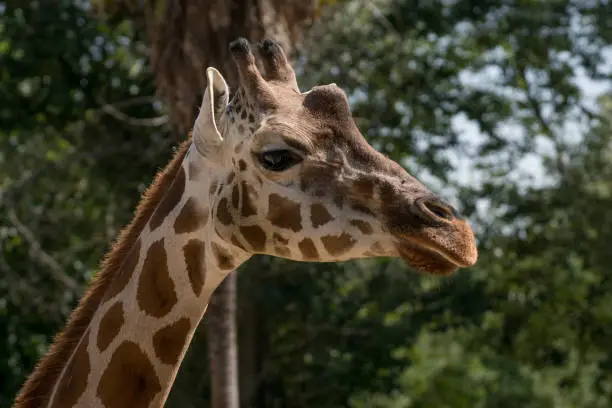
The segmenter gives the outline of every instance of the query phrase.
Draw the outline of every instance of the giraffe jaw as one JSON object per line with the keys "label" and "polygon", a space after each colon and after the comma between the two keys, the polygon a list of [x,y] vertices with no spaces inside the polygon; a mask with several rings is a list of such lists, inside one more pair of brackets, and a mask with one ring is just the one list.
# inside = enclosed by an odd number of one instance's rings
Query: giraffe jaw
{"label": "giraffe jaw", "polygon": [[438,249],[434,249],[429,247],[406,240],[402,240],[396,244],[399,257],[411,267],[419,272],[435,275],[444,276],[452,275],[459,268],[471,266],[474,262],[466,262],[461,260],[453,259],[456,258]]}

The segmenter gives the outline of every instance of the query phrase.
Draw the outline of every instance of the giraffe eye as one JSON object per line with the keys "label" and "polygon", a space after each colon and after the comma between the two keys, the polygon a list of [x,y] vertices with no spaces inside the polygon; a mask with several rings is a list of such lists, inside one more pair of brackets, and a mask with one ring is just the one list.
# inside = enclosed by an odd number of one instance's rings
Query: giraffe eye
{"label": "giraffe eye", "polygon": [[258,158],[263,167],[270,171],[280,172],[286,170],[302,161],[302,157],[292,151],[288,150],[273,150],[266,152],[260,153]]}

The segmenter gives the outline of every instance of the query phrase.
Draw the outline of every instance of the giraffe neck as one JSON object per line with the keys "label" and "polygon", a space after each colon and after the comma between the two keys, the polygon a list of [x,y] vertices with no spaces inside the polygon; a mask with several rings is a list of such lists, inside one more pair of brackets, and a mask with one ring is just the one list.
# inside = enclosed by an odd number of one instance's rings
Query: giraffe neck
{"label": "giraffe neck", "polygon": [[[206,192],[218,187],[214,167],[201,160],[196,168],[197,161],[189,161],[189,152],[172,185],[148,223],[124,264],[130,279],[123,283],[120,275],[116,278],[122,288],[115,289],[111,286],[105,300],[92,319],[89,330],[82,341],[90,361],[90,370],[85,391],[78,401],[79,406],[93,406],[101,401],[106,406],[163,406],[195,330],[203,316],[211,294],[227,274],[245,260],[246,256],[218,237],[211,221],[213,216],[207,194],[202,194],[203,187]],[[199,180],[197,184],[188,181],[201,177],[209,178],[208,186],[205,180]],[[77,348],[74,358],[79,357]],[[64,383],[59,383],[58,392]]]}
{"label": "giraffe neck", "polygon": [[[55,382],[47,398],[30,399],[42,405],[16,403],[15,407],[45,406],[50,407],[158,407],[164,404],[194,332],[205,312],[210,296],[226,275],[247,259],[246,253],[222,240],[214,230],[208,191],[217,188],[214,169],[202,161],[197,168],[188,158],[193,152],[188,152],[177,171],[174,179],[116,270],[104,272],[112,275],[96,308],[66,361],[54,378],[45,378]],[[199,180],[197,184],[188,182],[199,177],[207,177],[211,181]]]}

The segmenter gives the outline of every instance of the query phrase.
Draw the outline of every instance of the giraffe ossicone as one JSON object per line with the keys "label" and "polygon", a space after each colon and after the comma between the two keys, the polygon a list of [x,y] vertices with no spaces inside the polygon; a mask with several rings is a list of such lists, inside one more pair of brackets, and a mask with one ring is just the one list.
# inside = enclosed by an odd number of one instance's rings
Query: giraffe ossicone
{"label": "giraffe ossicone", "polygon": [[239,85],[230,100],[230,90],[221,73],[212,67],[206,70],[207,87],[190,139],[183,143],[170,164],[158,175],[140,202],[134,220],[125,229],[101,265],[100,272],[70,318],[67,325],[25,383],[13,407],[96,407],[119,408],[156,407],[163,406],[194,332],[204,313],[211,294],[227,274],[255,254],[266,254],[299,261],[329,262],[377,256],[400,257],[418,271],[443,275],[476,263],[477,253],[474,236],[468,224],[452,208],[399,166],[369,145],[354,123],[345,93],[335,84],[319,86],[300,93],[294,71],[279,44],[266,39],[257,47],[264,73],[258,69],[249,41],[239,39],[229,46],[239,72]]}

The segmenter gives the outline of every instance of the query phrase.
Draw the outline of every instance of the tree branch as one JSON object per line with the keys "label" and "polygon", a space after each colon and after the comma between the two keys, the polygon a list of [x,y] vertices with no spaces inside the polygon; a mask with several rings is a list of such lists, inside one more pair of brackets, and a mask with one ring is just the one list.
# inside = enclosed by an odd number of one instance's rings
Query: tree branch
{"label": "tree branch", "polygon": [[61,282],[68,288],[75,291],[79,286],[75,280],[64,272],[60,264],[50,255],[43,250],[41,245],[36,238],[33,232],[23,223],[19,219],[13,209],[9,209],[7,212],[8,219],[25,241],[29,242],[30,248],[30,254],[37,259],[44,265],[48,267],[51,273],[57,281]]}
{"label": "tree branch", "polygon": [[163,116],[152,118],[135,118],[128,115],[122,112],[114,106],[106,103],[101,103],[101,111],[118,120],[133,126],[158,127],[164,125],[168,123],[168,116]]}
{"label": "tree branch", "polygon": [[0,249],[0,268],[5,274],[5,276],[10,276],[21,285],[22,289],[27,295],[32,297],[32,300],[39,296],[38,291],[25,280],[23,278],[7,261],[2,251]]}
{"label": "tree branch", "polygon": [[529,82],[527,78],[525,67],[520,65],[518,63],[514,65],[525,84],[524,89],[527,100],[533,111],[535,117],[542,128],[543,132],[547,135],[554,145],[556,154],[555,162],[559,173],[564,173],[566,167],[562,160],[563,145],[557,134],[555,132],[544,117],[540,104],[536,97],[532,93]]}

